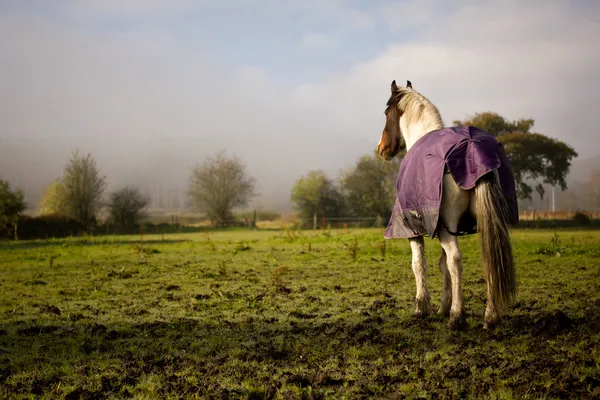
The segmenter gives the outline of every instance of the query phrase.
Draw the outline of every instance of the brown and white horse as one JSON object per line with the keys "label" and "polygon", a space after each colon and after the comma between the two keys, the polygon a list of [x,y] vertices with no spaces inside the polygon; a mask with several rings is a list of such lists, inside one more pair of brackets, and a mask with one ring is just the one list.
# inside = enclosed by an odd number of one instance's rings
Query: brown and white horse
{"label": "brown and white horse", "polygon": [[[466,213],[470,213],[476,221],[483,258],[484,270],[487,283],[487,303],[484,320],[484,328],[491,328],[499,322],[502,313],[506,312],[516,292],[516,275],[509,232],[503,213],[506,203],[496,169],[478,180],[473,189],[467,190],[460,187],[450,173],[444,174],[442,182],[442,194],[439,209],[440,220],[446,222],[438,228],[437,233],[442,249],[439,265],[443,278],[443,289],[439,314],[450,317],[448,328],[459,329],[465,326],[465,317],[462,293],[462,258],[456,234],[460,219]],[[444,128],[439,111],[428,99],[413,89],[409,80],[406,87],[399,87],[394,80],[391,86],[391,95],[385,112],[386,122],[377,150],[379,156],[389,161],[405,147],[408,152],[415,143],[427,133]],[[412,266],[416,282],[416,316],[426,316],[432,311],[427,284],[423,236],[409,238],[412,254]]]}

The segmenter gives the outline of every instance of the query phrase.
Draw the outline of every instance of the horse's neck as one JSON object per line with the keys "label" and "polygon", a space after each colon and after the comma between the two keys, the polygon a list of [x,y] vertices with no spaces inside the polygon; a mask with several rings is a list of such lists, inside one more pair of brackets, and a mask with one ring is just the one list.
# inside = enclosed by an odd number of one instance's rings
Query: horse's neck
{"label": "horse's neck", "polygon": [[431,122],[421,121],[413,122],[409,124],[402,124],[403,121],[401,121],[401,125],[406,125],[401,127],[402,132],[406,143],[407,150],[409,150],[418,140],[429,132],[443,128],[443,124],[436,122]]}

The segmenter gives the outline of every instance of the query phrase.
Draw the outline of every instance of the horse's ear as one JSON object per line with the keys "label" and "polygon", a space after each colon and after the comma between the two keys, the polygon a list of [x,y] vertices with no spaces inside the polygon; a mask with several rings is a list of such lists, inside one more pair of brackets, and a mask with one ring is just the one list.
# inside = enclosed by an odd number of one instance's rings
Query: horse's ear
{"label": "horse's ear", "polygon": [[391,89],[392,93],[394,93],[398,91],[399,89],[397,85],[395,80],[394,79],[391,85]]}
{"label": "horse's ear", "polygon": [[407,82],[406,86],[407,88],[411,88],[412,90],[412,84],[408,79]]}

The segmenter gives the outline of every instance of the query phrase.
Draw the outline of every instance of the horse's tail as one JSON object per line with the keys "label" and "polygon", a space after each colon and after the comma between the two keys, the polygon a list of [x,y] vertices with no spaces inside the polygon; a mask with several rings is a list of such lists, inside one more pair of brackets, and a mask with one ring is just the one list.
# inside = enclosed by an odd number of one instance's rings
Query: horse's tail
{"label": "horse's tail", "polygon": [[477,230],[479,234],[483,258],[485,276],[488,284],[489,295],[500,312],[507,310],[513,297],[516,293],[516,274],[511,244],[507,222],[508,206],[500,185],[497,172],[495,171],[483,176],[478,182],[475,188]]}

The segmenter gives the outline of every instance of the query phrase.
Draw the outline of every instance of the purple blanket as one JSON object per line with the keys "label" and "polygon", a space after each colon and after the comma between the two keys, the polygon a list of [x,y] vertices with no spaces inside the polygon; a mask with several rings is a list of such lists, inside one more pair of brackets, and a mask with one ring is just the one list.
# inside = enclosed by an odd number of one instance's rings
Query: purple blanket
{"label": "purple blanket", "polygon": [[[397,181],[397,197],[389,223],[384,235],[385,238],[406,238],[428,235],[432,238],[436,237],[442,192],[443,173],[451,173],[459,186],[467,190],[472,189],[479,178],[491,171],[498,169],[501,186],[509,207],[508,222],[513,225],[518,223],[518,209],[514,178],[502,144],[489,134],[472,126],[459,126],[430,132],[417,141],[406,154],[400,166]],[[467,212],[459,223],[458,231],[462,234],[472,234],[476,232],[476,220]]]}

